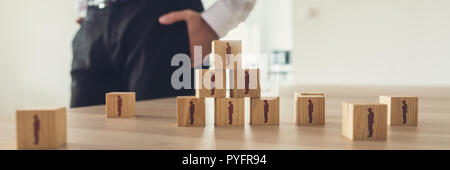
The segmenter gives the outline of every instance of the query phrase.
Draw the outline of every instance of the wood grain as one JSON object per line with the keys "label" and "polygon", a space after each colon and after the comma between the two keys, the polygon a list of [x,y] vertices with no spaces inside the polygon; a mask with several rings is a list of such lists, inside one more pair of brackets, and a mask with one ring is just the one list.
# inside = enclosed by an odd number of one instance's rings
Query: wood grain
{"label": "wood grain", "polygon": [[[135,100],[136,102],[135,92],[112,92],[106,94],[106,117],[109,118],[130,118],[135,117],[136,111]],[[121,106],[119,107],[119,103],[121,103]],[[120,113],[119,115],[119,110],[120,108]],[[121,99],[121,102],[118,101]]]}
{"label": "wood grain", "polygon": [[[325,97],[323,93],[305,93],[307,92],[297,93],[297,91],[294,95],[295,108],[294,109],[296,117],[295,119],[298,125],[321,125],[325,124]],[[311,101],[313,107],[312,114],[312,118],[310,123],[309,110],[309,105],[310,105],[309,101]]]}
{"label": "wood grain", "polygon": [[[343,102],[342,124],[342,134],[348,138],[354,140],[385,140],[387,135],[387,105],[383,104],[355,104]],[[371,126],[369,123],[369,108],[373,113],[373,123]],[[372,134],[370,135],[369,125],[372,127]]]}
{"label": "wood grain", "polygon": [[17,149],[53,149],[57,148],[66,144],[67,138],[66,107],[60,107],[62,108],[50,109],[38,109],[16,110],[16,123]]}
{"label": "wood grain", "polygon": [[[253,125],[277,125],[279,124],[279,120],[280,114],[279,115],[280,98],[278,97],[262,97],[258,98],[251,98],[250,117],[250,124]],[[266,119],[264,113],[265,115],[265,102],[267,102],[268,108],[267,117],[267,121]]]}
{"label": "wood grain", "polygon": [[[170,98],[141,101],[136,102],[136,119],[105,119],[105,105],[94,106],[69,109],[67,113],[67,145],[57,149],[93,149],[97,150],[110,149],[144,149],[168,150],[179,149],[185,150],[234,149],[240,150],[257,149],[271,149],[275,150],[284,149],[303,150],[316,149],[361,150],[402,150],[417,149],[421,150],[450,149],[450,91],[450,87],[416,87],[394,86],[335,86],[304,85],[300,86],[284,86],[280,90],[280,126],[252,126],[247,123],[242,127],[229,127],[223,128],[214,126],[214,117],[213,108],[205,114],[206,123],[204,127],[181,128],[177,126],[177,115],[176,98]],[[379,94],[394,94],[402,94],[414,96],[420,96],[419,118],[419,125],[415,127],[405,126],[388,126],[387,140],[369,140],[355,141],[349,140],[341,134],[342,101],[357,101],[371,103],[377,103]],[[294,118],[294,102],[292,96],[293,92],[300,91],[319,91],[326,94],[326,124],[322,126],[296,126]],[[16,112],[14,111],[0,113],[0,149],[16,149]],[[214,105],[213,99],[206,99],[206,103]],[[247,107],[245,120],[249,120],[249,111]]]}
{"label": "wood grain", "polygon": [[[215,125],[218,126],[244,126],[245,121],[244,118],[244,111],[245,107],[244,102],[244,98],[215,98],[215,106],[214,104],[215,110]],[[232,116],[231,125],[230,123],[230,119],[229,115],[230,107],[232,105]],[[231,102],[231,105],[230,104],[229,102]]]}
{"label": "wood grain", "polygon": [[312,95],[325,96],[324,93],[320,92],[296,92],[297,95],[305,95],[303,96]]}
{"label": "wood grain", "polygon": [[[388,124],[392,126],[417,126],[418,124],[418,97],[416,96],[380,96],[379,98],[379,102],[385,104],[387,104],[388,108],[387,107],[388,119]],[[405,101],[406,106],[407,110],[405,120],[407,122],[404,122],[403,115],[403,101]]]}
{"label": "wood grain", "polygon": [[[226,72],[223,70],[216,70],[200,69],[196,69],[195,72],[195,82],[196,96],[199,97],[203,98],[208,97],[219,97],[223,98],[226,97]],[[211,78],[214,74],[214,84],[212,84]],[[214,94],[212,91],[214,88]]]}
{"label": "wood grain", "polygon": [[[194,96],[180,96],[178,97],[177,98],[177,118],[178,126],[181,127],[190,127],[201,126],[205,126],[205,98],[198,98]],[[191,118],[191,108],[193,110],[192,121]],[[191,104],[192,101],[192,106]]]}

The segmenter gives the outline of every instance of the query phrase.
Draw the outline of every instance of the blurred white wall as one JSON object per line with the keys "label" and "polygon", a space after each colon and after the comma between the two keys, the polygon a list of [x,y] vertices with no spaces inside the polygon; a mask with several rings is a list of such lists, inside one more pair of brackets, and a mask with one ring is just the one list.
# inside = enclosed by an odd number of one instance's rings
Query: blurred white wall
{"label": "blurred white wall", "polygon": [[0,114],[14,114],[16,108],[27,107],[40,107],[63,106],[68,105],[70,93],[70,80],[71,48],[71,40],[75,32],[78,27],[74,20],[76,15],[73,2],[69,0],[47,0],[43,1],[29,0],[2,0],[0,3],[0,68]]}
{"label": "blurred white wall", "polygon": [[[243,40],[243,54],[258,54],[260,53],[267,54],[276,49],[289,50],[292,48],[292,0],[257,0],[253,9],[245,21],[236,28],[229,32],[228,35],[222,38],[230,40],[235,39]],[[218,0],[202,0],[203,3],[206,9]]]}
{"label": "blurred white wall", "polygon": [[449,86],[450,82],[448,75],[450,71],[450,1],[446,0],[322,0],[294,0],[293,4],[294,18],[293,16],[294,34],[293,59],[295,69],[294,75],[297,83],[308,84],[344,84],[399,85],[416,85]]}

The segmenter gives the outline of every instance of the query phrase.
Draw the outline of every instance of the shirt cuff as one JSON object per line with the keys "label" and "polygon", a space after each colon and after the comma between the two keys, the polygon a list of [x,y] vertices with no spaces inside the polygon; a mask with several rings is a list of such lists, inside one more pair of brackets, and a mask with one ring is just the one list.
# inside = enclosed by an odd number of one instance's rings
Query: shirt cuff
{"label": "shirt cuff", "polygon": [[203,19],[215,32],[218,36],[220,38],[224,37],[233,27],[234,23],[233,22],[233,16],[232,11],[228,10],[226,6],[222,3],[215,3],[215,4],[202,13],[201,15]]}
{"label": "shirt cuff", "polygon": [[87,13],[87,0],[78,0],[76,1],[77,11],[78,17],[82,18],[86,17]]}

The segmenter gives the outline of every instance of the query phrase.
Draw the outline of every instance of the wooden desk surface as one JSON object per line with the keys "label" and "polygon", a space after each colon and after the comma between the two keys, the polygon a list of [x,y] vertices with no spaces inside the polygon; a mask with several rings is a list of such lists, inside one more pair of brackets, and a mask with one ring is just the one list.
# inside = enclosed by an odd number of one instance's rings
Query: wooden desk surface
{"label": "wooden desk surface", "polygon": [[[281,95],[280,126],[251,126],[247,124],[240,128],[214,127],[212,107],[207,106],[206,127],[196,128],[185,128],[177,127],[176,118],[176,102],[175,98],[162,99],[137,102],[137,117],[132,119],[105,119],[105,106],[96,106],[72,109],[68,110],[68,145],[60,149],[450,149],[450,87],[436,87],[432,88],[418,87],[347,87],[343,86],[317,87],[283,88]],[[341,101],[366,101],[377,102],[379,94],[396,94],[419,95],[419,127],[388,127],[388,139],[384,141],[351,141],[341,135]],[[326,92],[326,125],[315,127],[302,127],[294,125],[293,112],[293,94],[295,90],[316,91]],[[15,113],[0,114],[0,149],[16,149],[15,123]],[[246,98],[246,123],[249,119],[249,100]],[[207,105],[212,104],[212,99],[208,99]]]}

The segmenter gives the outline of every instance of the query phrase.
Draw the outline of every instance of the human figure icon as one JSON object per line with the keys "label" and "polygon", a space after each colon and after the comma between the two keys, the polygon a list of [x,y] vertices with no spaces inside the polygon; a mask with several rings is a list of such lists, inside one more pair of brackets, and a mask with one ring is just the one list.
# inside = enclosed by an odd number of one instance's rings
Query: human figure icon
{"label": "human figure icon", "polygon": [[313,105],[312,100],[308,100],[309,104],[308,105],[308,111],[309,123],[312,123],[312,114],[314,110],[314,103]]}
{"label": "human figure icon", "polygon": [[230,55],[232,54],[232,50],[230,44],[228,43],[226,43],[226,47],[227,45],[226,50],[226,63],[227,61],[226,65],[229,65],[230,63]]}
{"label": "human figure icon", "polygon": [[189,116],[190,114],[190,124],[192,125],[194,122],[194,116],[195,110],[195,106],[193,102],[194,101],[190,101],[189,114],[190,112]]}
{"label": "human figure icon", "polygon": [[267,123],[268,121],[268,115],[269,109],[269,105],[267,101],[268,100],[264,100],[264,123]]}
{"label": "human figure icon", "polygon": [[119,94],[117,102],[118,110],[118,116],[120,117],[122,113],[122,99],[120,95]]}
{"label": "human figure icon", "polygon": [[211,79],[210,77],[211,81],[211,91],[210,95],[214,95],[215,89],[215,83],[216,85],[215,79],[215,75],[213,72],[211,75]]}
{"label": "human figure icon", "polygon": [[408,104],[407,106],[406,101],[403,100],[402,102],[402,106],[403,118],[403,124],[406,124],[407,120]]}
{"label": "human figure icon", "polygon": [[33,125],[34,129],[34,144],[37,145],[39,144],[39,137],[40,125],[40,121],[37,115],[34,115],[34,121]]}
{"label": "human figure icon", "polygon": [[231,125],[233,120],[232,116],[233,112],[233,105],[231,101],[228,101],[229,106],[228,107],[228,113],[229,125]]}
{"label": "human figure icon", "polygon": [[368,113],[369,111],[368,118],[368,129],[369,133],[368,137],[372,137],[373,133],[373,129],[374,117],[374,113],[371,108],[368,108]]}
{"label": "human figure icon", "polygon": [[248,94],[249,90],[249,75],[248,71],[245,71],[245,94]]}

